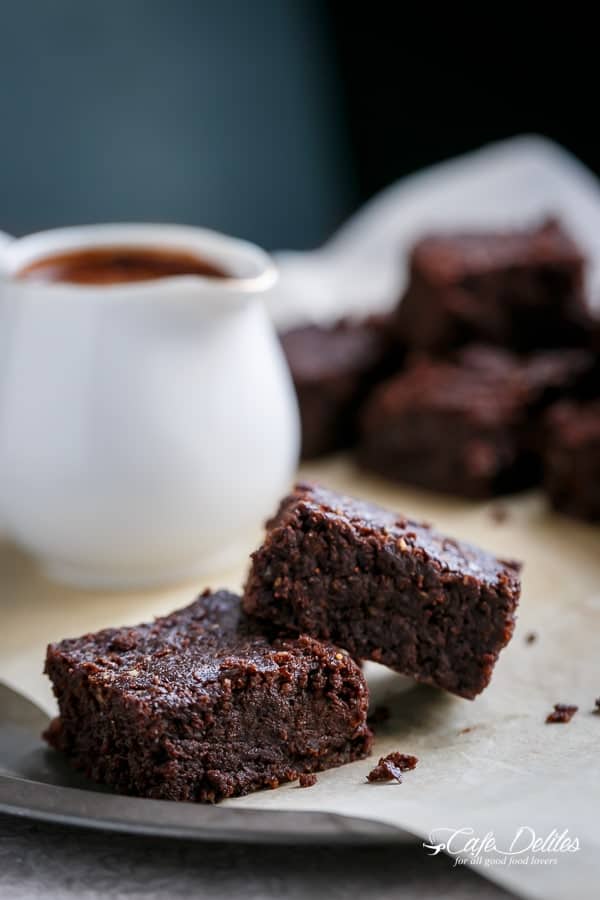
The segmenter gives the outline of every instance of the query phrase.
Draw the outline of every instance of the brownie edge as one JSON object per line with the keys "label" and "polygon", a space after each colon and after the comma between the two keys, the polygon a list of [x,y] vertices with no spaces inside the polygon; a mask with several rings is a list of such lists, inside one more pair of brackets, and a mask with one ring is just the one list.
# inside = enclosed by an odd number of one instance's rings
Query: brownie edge
{"label": "brownie edge", "polygon": [[587,312],[583,292],[585,261],[583,254],[556,218],[551,218],[528,228],[486,232],[431,234],[422,238],[413,248],[409,263],[409,284],[396,312],[396,326],[401,339],[415,349],[431,352],[444,352],[473,341],[482,341],[521,351],[528,351],[545,347],[578,346],[585,335]]}
{"label": "brownie edge", "polygon": [[277,514],[268,524],[265,542],[254,554],[244,597],[245,611],[290,633],[306,633],[344,648],[357,659],[370,659],[418,680],[472,699],[488,685],[499,653],[512,637],[520,592],[519,563],[499,559],[471,545],[441,535],[428,526],[314,485],[300,484],[283,501]]}
{"label": "brownie edge", "polygon": [[294,639],[269,639],[241,612],[239,596],[220,591],[203,595],[188,607],[150,623],[132,628],[108,629],[48,646],[46,668],[61,710],[44,737],[92,780],[111,785],[122,793],[160,799],[213,802],[296,779],[303,773],[313,773],[367,756],[373,739],[367,724],[368,690],[363,674],[347,653],[305,635]]}
{"label": "brownie edge", "polygon": [[560,402],[550,409],[547,415],[545,425],[544,467],[545,471],[544,484],[553,508],[567,515],[592,522],[600,522],[600,399],[588,403]]}

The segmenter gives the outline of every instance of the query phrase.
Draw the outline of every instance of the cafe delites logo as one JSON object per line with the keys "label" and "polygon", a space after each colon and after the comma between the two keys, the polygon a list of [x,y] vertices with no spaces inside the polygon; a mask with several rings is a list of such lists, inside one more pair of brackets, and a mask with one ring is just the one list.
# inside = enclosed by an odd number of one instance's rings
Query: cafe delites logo
{"label": "cafe delites logo", "polygon": [[567,828],[561,830],[556,828],[545,834],[539,834],[531,826],[523,825],[517,828],[512,839],[499,841],[493,831],[480,835],[476,834],[473,828],[465,827],[458,828],[446,827],[435,828],[431,831],[428,842],[423,842],[423,847],[428,854],[433,856],[443,852],[454,858],[454,865],[499,866],[522,865],[556,865],[564,854],[576,853],[581,849],[578,837],[571,834]]}

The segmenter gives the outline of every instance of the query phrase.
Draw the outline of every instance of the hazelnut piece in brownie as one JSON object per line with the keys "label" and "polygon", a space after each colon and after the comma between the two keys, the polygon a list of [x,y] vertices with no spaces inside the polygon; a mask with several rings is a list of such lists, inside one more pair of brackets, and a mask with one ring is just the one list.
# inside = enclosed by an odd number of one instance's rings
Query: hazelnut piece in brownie
{"label": "hazelnut piece in brownie", "polygon": [[423,357],[410,364],[406,371],[379,385],[368,400],[362,415],[358,457],[364,467],[393,480],[467,497],[479,498],[517,491],[541,481],[539,436],[540,412],[551,402],[572,390],[593,365],[593,355],[583,350],[537,352],[521,357],[488,345],[469,345],[450,359],[436,361]]}
{"label": "hazelnut piece in brownie", "polygon": [[600,521],[600,400],[587,403],[561,402],[552,407],[547,415],[545,432],[544,485],[554,508],[571,516],[596,522]]}
{"label": "hazelnut piece in brownie", "polygon": [[401,517],[389,511],[312,485],[298,485],[269,523],[263,546],[255,552],[244,598],[245,611],[280,628],[329,639],[359,659],[375,660],[401,673],[471,699],[487,686],[499,653],[512,636],[520,590],[518,563],[503,561],[473,546],[447,538],[425,525]]}
{"label": "hazelnut piece in brownie", "polygon": [[400,335],[410,346],[424,350],[445,350],[476,339],[522,350],[580,342],[585,331],[586,309],[583,297],[584,258],[580,250],[556,220],[549,219],[540,226],[528,229],[492,232],[441,234],[426,236],[415,245],[410,259],[409,284],[397,310],[397,327]]}
{"label": "hazelnut piece in brownie", "polygon": [[372,319],[364,322],[341,321],[330,327],[311,325],[285,332],[281,338],[296,390],[300,411],[302,435],[302,458],[311,458],[352,445],[355,438],[357,411],[369,388],[378,378],[389,347],[389,332],[379,320]]}
{"label": "hazelnut piece in brownie", "polygon": [[222,591],[203,595],[186,608],[148,624],[133,628],[109,629],[49,646],[45,665],[59,703],[60,716],[52,724],[45,737],[91,779],[114,786],[119,792],[161,799],[212,802],[297,778],[300,774],[314,772],[364,757],[370,749],[371,734],[366,724],[368,689],[358,665],[336,648],[306,636],[290,640],[269,640],[243,616],[237,596]]}

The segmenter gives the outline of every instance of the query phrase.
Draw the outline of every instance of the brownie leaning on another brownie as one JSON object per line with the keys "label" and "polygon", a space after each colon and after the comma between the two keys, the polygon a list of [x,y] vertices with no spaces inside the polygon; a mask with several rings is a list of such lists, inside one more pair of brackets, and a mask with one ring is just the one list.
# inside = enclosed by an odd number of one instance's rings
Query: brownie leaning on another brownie
{"label": "brownie leaning on another brownie", "polygon": [[244,596],[244,610],[274,626],[333,641],[359,659],[375,660],[401,673],[468,698],[473,698],[488,685],[498,655],[512,635],[520,592],[519,564],[500,560],[472,546],[447,538],[425,525],[401,517],[389,511],[310,485],[298,485],[292,494],[284,499],[276,516],[268,523],[265,542],[255,553]]}
{"label": "brownie leaning on another brownie", "polygon": [[408,366],[406,371],[378,386],[367,402],[362,416],[358,458],[364,467],[390,479],[430,489],[476,499],[521,490],[539,482],[541,478],[539,438],[541,412],[552,402],[576,389],[593,366],[594,357],[585,350],[545,351],[521,357],[488,345],[468,345],[451,358],[437,361],[422,357]]}
{"label": "brownie leaning on another brownie", "polygon": [[549,219],[540,226],[526,229],[506,231],[431,235],[420,240],[412,251],[409,267],[409,284],[396,312],[397,329],[402,339],[412,348],[430,351],[445,351],[472,341],[483,341],[523,351],[546,347],[580,344],[584,338],[588,316],[583,294],[584,258],[580,250],[556,220]]}
{"label": "brownie leaning on another brownie", "polygon": [[[388,353],[392,352],[389,330],[383,320],[373,318],[363,322],[341,321],[330,327],[311,325],[291,330],[281,336],[282,345],[291,371],[299,403],[302,433],[302,458],[313,458],[351,445],[356,439],[358,410],[368,391],[377,380],[384,376]],[[395,365],[400,368],[401,359]]]}
{"label": "brownie leaning on another brownie", "polygon": [[212,802],[297,778],[300,773],[319,771],[367,756],[373,738],[366,724],[368,689],[357,663],[336,648],[305,636],[292,640],[269,640],[241,613],[239,598],[222,590],[214,594],[206,593],[185,609],[135,628],[109,629],[49,646],[45,670],[51,679],[61,712],[45,735],[51,745],[64,752],[74,765],[95,781],[107,783],[123,793],[161,799]]}

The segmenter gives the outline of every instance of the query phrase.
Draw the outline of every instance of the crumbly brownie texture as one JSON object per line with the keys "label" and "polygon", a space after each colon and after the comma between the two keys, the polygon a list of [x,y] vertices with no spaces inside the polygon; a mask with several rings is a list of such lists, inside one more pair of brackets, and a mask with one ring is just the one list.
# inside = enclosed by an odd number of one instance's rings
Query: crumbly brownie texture
{"label": "crumbly brownie texture", "polygon": [[73,764],[93,780],[113,785],[119,792],[161,799],[213,802],[298,778],[300,774],[333,767],[368,755],[372,737],[366,725],[368,690],[360,669],[344,652],[306,636],[293,640],[268,640],[241,614],[239,597],[223,591],[205,594],[186,608],[148,624],[132,628],[110,629],[48,646],[46,668],[59,703],[60,716],[44,735],[50,744],[65,753]]}
{"label": "crumbly brownie texture", "polygon": [[332,640],[358,659],[371,659],[424,682],[473,699],[488,684],[499,652],[511,638],[520,591],[518,563],[502,561],[472,546],[446,538],[425,525],[405,519],[389,511],[310,485],[300,485],[286,498],[268,528],[263,546],[255,552],[244,598],[245,611],[277,627]]}
{"label": "crumbly brownie texture", "polygon": [[317,783],[317,778],[316,774],[312,773],[305,774],[301,774],[299,777],[299,788],[305,788],[313,786]]}
{"label": "crumbly brownie texture", "polygon": [[556,404],[547,415],[545,434],[544,485],[554,508],[568,515],[591,521],[600,521],[600,400],[591,403],[581,404],[566,402]]}
{"label": "crumbly brownie texture", "polygon": [[308,326],[292,330],[282,335],[282,345],[290,367],[299,402],[302,432],[302,458],[312,458],[351,445],[355,439],[357,410],[369,389],[384,370],[386,356],[389,350],[389,331],[380,320],[373,319],[360,323],[342,320],[332,327]]}
{"label": "crumbly brownie texture", "polygon": [[554,704],[554,710],[546,718],[546,723],[558,723],[565,724],[569,723],[578,710],[578,706],[574,705],[558,704]]}
{"label": "crumbly brownie texture", "polygon": [[566,393],[585,393],[596,366],[596,355],[590,350],[583,348],[568,348],[539,350],[531,353],[519,354],[487,344],[473,343],[462,347],[450,357],[461,367],[484,376],[496,376],[521,383],[527,395],[529,406],[534,408],[546,406]]}
{"label": "crumbly brownie texture", "polygon": [[363,466],[390,479],[467,497],[479,498],[517,491],[540,481],[539,417],[548,404],[572,390],[593,366],[593,355],[583,350],[542,352],[522,357],[486,345],[470,345],[450,359],[437,361],[426,358],[417,359],[405,371],[376,388],[366,405],[362,417],[358,457]]}
{"label": "crumbly brownie texture", "polygon": [[417,757],[401,753],[396,751],[380,758],[377,766],[372,769],[367,776],[367,780],[372,783],[394,781],[398,783],[402,783],[402,773],[415,769],[419,761]]}
{"label": "crumbly brownie texture", "polygon": [[578,248],[556,220],[548,220],[540,226],[525,230],[485,233],[432,235],[424,238],[415,245],[410,260],[409,285],[397,311],[397,329],[409,346],[426,350],[446,350],[474,340],[481,340],[520,350],[579,343],[585,333],[586,309],[583,298],[584,258]]}

